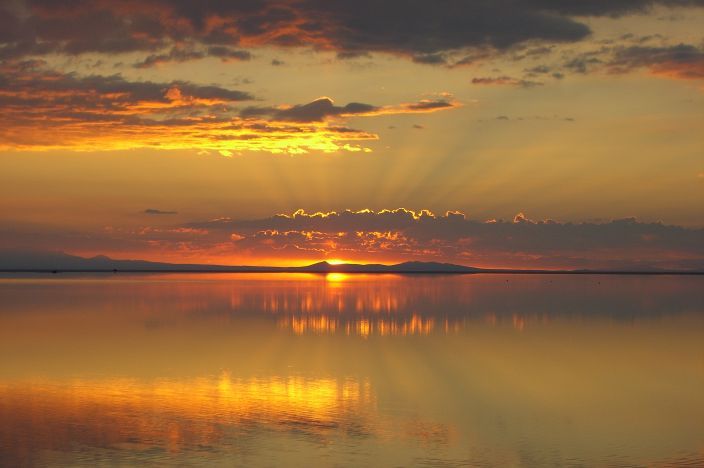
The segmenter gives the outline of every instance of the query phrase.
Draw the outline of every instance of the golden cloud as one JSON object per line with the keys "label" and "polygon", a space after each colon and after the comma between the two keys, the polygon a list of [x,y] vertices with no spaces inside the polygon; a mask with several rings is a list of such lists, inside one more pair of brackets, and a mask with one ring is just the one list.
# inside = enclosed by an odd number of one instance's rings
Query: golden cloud
{"label": "golden cloud", "polygon": [[244,151],[297,154],[311,152],[365,152],[372,151],[363,143],[378,139],[377,134],[347,127],[342,122],[350,116],[369,117],[379,115],[434,112],[458,107],[459,103],[449,100],[425,100],[393,106],[376,106],[358,103],[336,106],[330,98],[322,98],[305,105],[264,108],[238,108],[240,102],[255,99],[250,93],[214,86],[205,86],[183,81],[163,83],[129,81],[119,76],[79,76],[45,69],[42,61],[4,63],[0,68],[0,73],[5,82],[0,91],[0,104],[4,108],[0,118],[0,150],[29,150],[65,149],[87,151],[144,148],[173,149],[196,149],[231,156]]}

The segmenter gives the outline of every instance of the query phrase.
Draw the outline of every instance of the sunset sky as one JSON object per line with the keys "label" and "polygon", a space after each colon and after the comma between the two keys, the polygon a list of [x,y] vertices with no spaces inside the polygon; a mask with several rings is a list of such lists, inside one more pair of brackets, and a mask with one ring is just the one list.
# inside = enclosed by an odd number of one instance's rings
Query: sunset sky
{"label": "sunset sky", "polygon": [[185,263],[299,265],[327,259],[360,262],[441,261],[483,267],[612,268],[704,268],[704,2],[700,0],[485,0],[357,0],[211,0],[0,0],[0,250],[47,251]]}

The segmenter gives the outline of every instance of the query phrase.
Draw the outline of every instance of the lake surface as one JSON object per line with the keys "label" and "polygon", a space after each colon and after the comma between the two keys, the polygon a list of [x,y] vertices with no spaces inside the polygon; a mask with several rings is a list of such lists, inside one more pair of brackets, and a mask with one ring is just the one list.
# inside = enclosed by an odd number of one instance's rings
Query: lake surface
{"label": "lake surface", "polygon": [[0,277],[0,466],[192,465],[233,466],[704,466],[704,277],[650,276],[193,274]]}

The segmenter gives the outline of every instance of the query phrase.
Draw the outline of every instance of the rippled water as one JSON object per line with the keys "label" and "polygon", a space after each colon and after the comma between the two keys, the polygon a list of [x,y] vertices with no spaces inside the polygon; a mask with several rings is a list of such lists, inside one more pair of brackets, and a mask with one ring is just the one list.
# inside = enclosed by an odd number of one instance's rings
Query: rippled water
{"label": "rippled water", "polygon": [[0,278],[0,465],[181,465],[519,466],[704,466],[704,277],[473,275],[396,275],[212,274],[119,275]]}

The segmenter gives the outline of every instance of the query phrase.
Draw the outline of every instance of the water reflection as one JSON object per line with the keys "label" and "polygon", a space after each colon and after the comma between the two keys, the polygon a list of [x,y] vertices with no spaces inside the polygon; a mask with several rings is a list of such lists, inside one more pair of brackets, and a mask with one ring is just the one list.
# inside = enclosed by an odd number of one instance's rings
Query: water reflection
{"label": "water reflection", "polygon": [[11,451],[17,461],[41,457],[43,452],[54,450],[60,451],[79,446],[134,452],[138,455],[156,451],[174,453],[192,450],[222,451],[224,445],[235,436],[264,437],[271,431],[297,433],[322,443],[335,431],[367,438],[376,428],[370,424],[377,423],[368,412],[374,407],[374,397],[368,381],[361,382],[354,379],[313,379],[299,376],[236,378],[224,373],[215,378],[141,381],[133,379],[75,380],[67,382],[47,381],[24,381],[0,385],[0,446],[6,456]]}
{"label": "water reflection", "polygon": [[111,275],[106,277],[0,278],[0,465],[192,464],[457,465],[483,466],[608,465],[704,465],[704,279],[695,277],[580,277],[337,275]]}
{"label": "water reflection", "polygon": [[371,335],[386,336],[427,335],[436,330],[440,330],[446,333],[459,331],[462,324],[458,321],[446,319],[442,322],[442,327],[436,327],[436,322],[434,318],[425,318],[419,314],[414,314],[407,318],[393,319],[387,319],[363,314],[359,317],[324,315],[326,314],[305,314],[307,315],[286,316],[279,320],[278,324],[280,328],[287,329],[298,335],[302,335],[310,333],[317,334],[328,334],[343,333],[347,335],[354,335],[365,338]]}
{"label": "water reflection", "polygon": [[[305,378],[300,376],[233,378],[226,373],[216,377],[202,377],[185,380],[160,379],[143,381],[133,379],[75,380],[64,382],[38,380],[6,384],[0,387],[4,424],[11,421],[16,436],[31,419],[31,429],[40,430],[16,442],[43,445],[95,442],[96,438],[109,445],[120,443],[123,433],[129,433],[131,439],[146,443],[152,441],[176,451],[193,444],[213,443],[223,435],[216,428],[224,424],[249,426],[250,430],[258,426],[265,426],[269,429],[304,431],[311,434],[333,429],[353,430],[361,434],[370,431],[365,409],[374,403],[369,381],[361,382],[350,378],[342,380]],[[72,440],[73,434],[69,429],[80,425],[89,425],[76,436],[84,436],[91,440]],[[196,431],[184,429],[182,422],[202,426]],[[179,425],[161,424],[165,415]]]}

